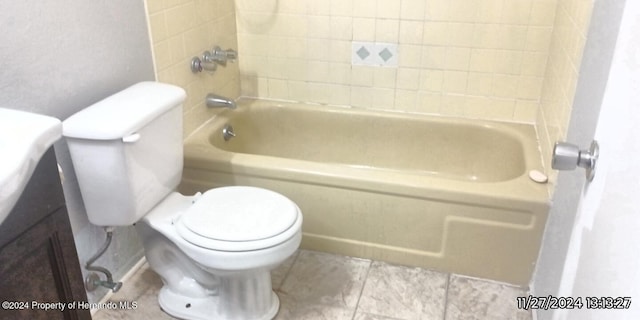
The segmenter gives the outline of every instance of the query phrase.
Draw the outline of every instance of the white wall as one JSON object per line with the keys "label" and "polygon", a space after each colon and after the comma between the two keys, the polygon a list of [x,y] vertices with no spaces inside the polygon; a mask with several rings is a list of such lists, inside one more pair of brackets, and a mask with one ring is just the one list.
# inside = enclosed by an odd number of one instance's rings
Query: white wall
{"label": "white wall", "polygon": [[[114,0],[108,1],[63,0],[51,1],[40,1],[28,0],[18,1],[0,0],[0,103],[0,107],[19,109],[52,116],[64,119],[87,106],[135,82],[154,79],[153,67],[143,1]],[[82,265],[98,249],[104,239],[104,231],[89,224],[65,143],[59,141],[56,145],[56,154],[65,172],[64,190],[73,231]],[[111,269],[117,278],[129,269],[142,255],[142,247],[134,228],[118,228],[114,243],[105,256],[97,261],[102,265]],[[107,290],[101,290],[90,295],[90,301],[97,301]]]}
{"label": "white wall", "polygon": [[595,136],[602,145],[598,171],[599,179],[593,181],[586,190],[580,203],[560,286],[559,295],[579,297],[630,297],[631,308],[623,310],[577,310],[573,312],[557,312],[555,319],[576,319],[583,320],[613,318],[621,320],[640,318],[640,307],[637,303],[640,298],[640,255],[640,199],[637,194],[640,189],[640,168],[637,163],[640,158],[640,141],[637,131],[637,125],[640,121],[640,32],[640,1],[626,1],[614,56]]}
{"label": "white wall", "polygon": [[640,198],[636,195],[640,187],[640,170],[637,165],[640,154],[640,140],[634,129],[640,121],[640,35],[637,31],[640,26],[640,3],[633,1],[609,1],[599,0],[595,2],[594,15],[591,26],[569,131],[568,140],[586,147],[593,137],[601,143],[601,154],[595,180],[584,189],[584,171],[567,172],[560,175],[552,209],[533,283],[533,295],[540,296],[548,295],[582,297],[595,296],[632,297],[631,310],[587,310],[585,305],[581,310],[553,310],[537,312],[538,319],[637,319],[640,315],[640,307],[634,302],[640,298],[640,244]]}
{"label": "white wall", "polygon": [[[595,128],[603,98],[616,39],[624,0],[606,1],[599,0],[595,3],[583,56],[583,60],[573,105],[566,141],[585,147],[589,145],[594,136]],[[585,181],[583,172],[576,170],[560,172],[558,177],[540,254],[537,264],[532,286],[540,295],[556,294],[560,283],[560,277],[568,250],[571,232],[575,220],[577,207]]]}

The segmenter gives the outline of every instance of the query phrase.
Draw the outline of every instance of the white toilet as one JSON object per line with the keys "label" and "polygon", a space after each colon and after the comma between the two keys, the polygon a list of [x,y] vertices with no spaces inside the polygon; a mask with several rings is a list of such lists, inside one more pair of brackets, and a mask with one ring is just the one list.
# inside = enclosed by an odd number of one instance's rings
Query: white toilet
{"label": "white toilet", "polygon": [[302,216],[296,204],[278,193],[254,187],[226,187],[213,189],[193,196],[184,196],[174,191],[181,179],[183,163],[182,128],[182,104],[186,96],[184,90],[175,86],[154,82],[143,82],[132,86],[77,113],[63,122],[63,134],[66,138],[90,223],[101,226],[124,226],[134,224],[142,238],[148,263],[162,278],[164,285],[159,294],[159,302],[164,311],[178,318],[191,319],[272,319],[278,311],[279,301],[271,286],[270,271],[294,253],[300,244]]}

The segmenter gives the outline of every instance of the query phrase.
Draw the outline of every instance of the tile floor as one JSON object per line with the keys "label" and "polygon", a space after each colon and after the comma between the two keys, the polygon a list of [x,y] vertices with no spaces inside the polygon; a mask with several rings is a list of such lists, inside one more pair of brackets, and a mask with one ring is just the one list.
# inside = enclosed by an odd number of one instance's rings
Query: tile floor
{"label": "tile floor", "polygon": [[[526,291],[508,285],[422,269],[393,265],[387,263],[306,250],[301,250],[272,272],[273,287],[282,302],[277,320],[317,319],[338,320],[346,319],[361,320],[408,320],[412,319],[463,320],[515,320],[531,320],[530,312],[516,309],[516,297],[527,295]],[[110,301],[136,301],[139,307],[134,310],[100,310],[92,317],[97,320],[154,319],[174,319],[160,310],[156,297],[162,285],[160,278],[145,264],[123,287],[119,292],[111,297]]]}

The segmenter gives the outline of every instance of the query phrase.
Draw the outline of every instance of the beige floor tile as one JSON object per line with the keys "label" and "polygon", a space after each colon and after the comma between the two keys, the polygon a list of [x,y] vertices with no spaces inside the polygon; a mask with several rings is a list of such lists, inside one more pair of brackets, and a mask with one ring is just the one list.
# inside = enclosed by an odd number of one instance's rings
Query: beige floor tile
{"label": "beige floor tile", "polygon": [[516,297],[527,295],[526,291],[519,288],[503,284],[497,283],[455,275],[451,275],[450,280],[447,300],[446,315],[446,320],[528,320],[532,319],[529,311],[517,310]]}
{"label": "beige floor tile", "polygon": [[439,320],[443,318],[447,279],[447,275],[442,273],[418,268],[391,265],[386,263],[375,261],[371,266],[358,307],[358,312],[403,319],[430,319]]}
{"label": "beige floor tile", "polygon": [[120,301],[137,302],[137,308],[133,309],[103,309],[96,313],[93,317],[94,320],[130,320],[149,319],[168,320],[175,319],[161,310],[158,301],[158,293],[161,286],[150,288],[145,292],[134,298],[124,295],[115,295],[108,301],[119,303]]}
{"label": "beige floor tile", "polygon": [[279,294],[281,306],[275,320],[351,320],[355,311],[355,308],[342,307],[338,306],[330,306],[312,303],[301,303],[291,298],[291,297]]}
{"label": "beige floor tile", "polygon": [[[386,263],[305,250],[300,250],[272,272],[273,286],[282,302],[276,320],[385,320],[442,319],[446,316],[446,320],[481,320],[488,319],[531,320],[531,313],[516,309],[515,297],[527,295],[525,291],[512,286],[454,275],[449,277],[445,274],[423,269],[391,265]],[[110,301],[118,302],[123,301],[137,302],[138,306],[135,310],[101,310],[94,315],[95,320],[174,319],[160,309],[157,297],[163,281],[145,263]]]}
{"label": "beige floor tile", "polygon": [[339,308],[347,308],[355,310],[371,260],[367,260],[311,251],[302,250],[278,292],[281,299],[296,307],[321,305]]}
{"label": "beige floor tile", "polygon": [[354,318],[354,320],[403,320],[405,319],[394,318],[383,316],[370,314],[361,312],[357,312]]}
{"label": "beige floor tile", "polygon": [[273,270],[271,272],[272,286],[273,290],[279,289],[283,282],[285,278],[295,261],[298,255],[299,251],[296,251],[292,256],[287,259],[279,266]]}

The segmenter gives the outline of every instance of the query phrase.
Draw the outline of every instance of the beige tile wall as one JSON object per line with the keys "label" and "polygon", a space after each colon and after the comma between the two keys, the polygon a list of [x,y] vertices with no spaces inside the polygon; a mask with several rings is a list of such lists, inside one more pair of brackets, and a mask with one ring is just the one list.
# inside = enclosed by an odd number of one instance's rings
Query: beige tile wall
{"label": "beige tile wall", "polygon": [[[593,5],[592,0],[282,0],[193,0],[146,0],[158,80],[179,85],[187,90],[188,100],[185,105],[185,136],[215,113],[204,107],[204,97],[209,91],[235,98],[240,95],[427,113],[530,122],[536,122],[545,164],[549,168],[553,143],[566,135],[586,34]],[[398,68],[351,66],[351,41],[389,42],[399,44],[399,64]],[[210,73],[191,74],[189,60],[214,44],[240,50],[239,62]],[[549,170],[552,182],[556,176]]]}
{"label": "beige tile wall", "polygon": [[223,49],[232,48],[237,50],[237,41],[234,4],[233,0],[146,0],[155,67],[156,80],[177,85],[187,90],[187,100],[184,105],[184,133],[185,137],[213,115],[216,110],[207,110],[204,104],[205,95],[210,92],[236,99],[240,91],[238,63],[228,63],[226,68],[219,67],[215,73],[202,72],[194,75],[190,69],[190,62],[193,56],[201,56],[203,51],[211,49],[213,45],[220,45]]}
{"label": "beige tile wall", "polygon": [[547,169],[553,186],[558,172],[550,169],[552,150],[556,141],[563,140],[566,135],[570,118],[579,72],[582,56],[591,15],[593,8],[593,0],[559,0],[557,10],[549,53],[549,60],[544,79],[540,106],[536,122],[544,164]]}
{"label": "beige tile wall", "polygon": [[[236,0],[236,7],[242,95],[321,103],[471,117],[534,122],[538,108],[556,9],[556,0],[268,0]],[[351,66],[351,41],[385,42],[398,44],[399,66],[391,67]]]}

